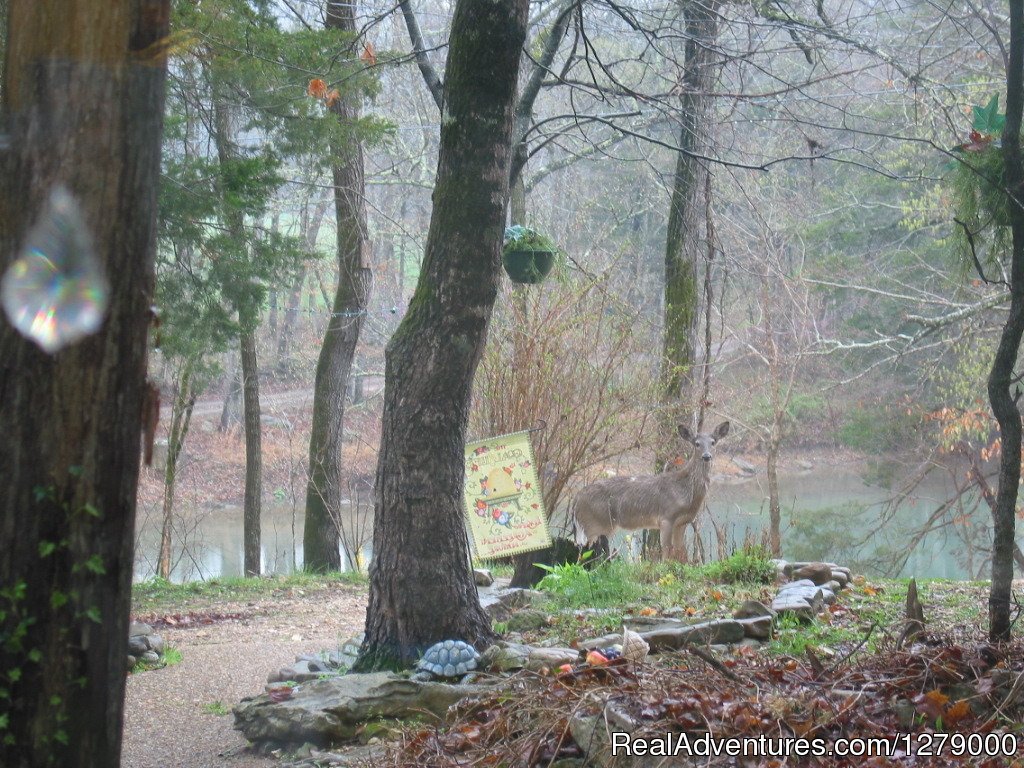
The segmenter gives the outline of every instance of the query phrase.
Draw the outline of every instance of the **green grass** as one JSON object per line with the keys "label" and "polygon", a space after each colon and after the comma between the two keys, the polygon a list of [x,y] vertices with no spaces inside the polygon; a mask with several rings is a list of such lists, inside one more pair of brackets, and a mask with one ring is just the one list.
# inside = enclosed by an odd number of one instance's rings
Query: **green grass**
{"label": "green grass", "polygon": [[202,706],[202,710],[204,713],[218,716],[225,716],[230,714],[230,710],[223,702],[219,701],[208,702]]}
{"label": "green grass", "polygon": [[221,578],[176,584],[157,578],[133,585],[132,600],[134,614],[146,614],[171,609],[180,609],[195,605],[204,605],[251,599],[255,597],[268,596],[286,590],[300,589],[307,591],[321,590],[340,585],[366,585],[366,576],[355,572],[316,574],[302,572],[285,576],[246,578]]}
{"label": "green grass", "polygon": [[180,663],[183,659],[181,651],[173,646],[166,646],[161,661],[154,663],[139,660],[133,667],[131,671],[134,674],[176,665]]}
{"label": "green grass", "polygon": [[[670,616],[695,621],[729,617],[744,600],[755,599],[769,604],[776,593],[774,566],[763,551],[747,548],[720,562],[695,567],[673,562],[609,562],[588,570],[578,563],[553,567],[538,586],[548,599],[536,607],[552,615],[551,626],[523,634],[526,642],[538,642],[554,634],[563,644],[620,630],[624,619],[641,614],[659,616],[671,609]],[[901,629],[908,579],[878,580],[840,592],[837,609],[809,624],[785,617],[779,619],[777,637],[762,648],[765,653],[802,657],[810,647],[828,665],[830,649],[838,659],[862,643],[862,650],[869,653],[893,645]],[[957,581],[931,580],[918,582],[928,632],[968,635],[986,624],[985,585]],[[503,623],[494,625],[499,633],[508,626]]]}

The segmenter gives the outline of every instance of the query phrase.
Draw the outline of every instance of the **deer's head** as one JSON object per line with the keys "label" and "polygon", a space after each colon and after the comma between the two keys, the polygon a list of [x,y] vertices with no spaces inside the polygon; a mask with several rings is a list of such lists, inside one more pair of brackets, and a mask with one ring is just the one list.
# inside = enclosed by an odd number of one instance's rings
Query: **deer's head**
{"label": "deer's head", "polygon": [[702,433],[694,434],[686,425],[678,425],[678,432],[681,439],[684,443],[693,445],[697,454],[706,462],[710,462],[714,454],[713,448],[717,442],[728,434],[730,426],[730,422],[726,421],[718,425],[711,434]]}

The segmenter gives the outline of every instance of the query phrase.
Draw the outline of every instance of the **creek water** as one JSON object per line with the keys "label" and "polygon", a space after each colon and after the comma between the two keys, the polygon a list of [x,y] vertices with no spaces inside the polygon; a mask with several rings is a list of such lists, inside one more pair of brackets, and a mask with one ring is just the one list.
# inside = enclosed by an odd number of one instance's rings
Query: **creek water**
{"label": "creek water", "polygon": [[[923,537],[908,553],[913,534],[954,491],[947,473],[935,472],[893,511],[887,503],[895,491],[865,481],[865,466],[817,468],[780,477],[780,491],[784,556],[791,560],[823,559],[847,564],[870,575],[890,575],[961,579],[978,577],[985,560],[964,541],[983,541],[989,525],[986,508],[955,511],[946,517],[947,524]],[[175,535],[172,580],[177,582],[241,575],[243,562],[242,511],[237,507],[222,507],[195,512],[187,522],[178,521]],[[701,522],[703,547],[707,559],[728,553],[748,540],[759,541],[768,519],[767,483],[762,473],[748,479],[721,480],[713,484]],[[284,504],[266,504],[262,516],[262,573],[283,574],[302,567],[303,511]],[[136,539],[135,580],[143,580],[154,576],[159,549],[160,523],[157,515],[140,513]],[[347,531],[362,530],[359,560],[364,569],[371,555],[372,508],[365,504],[351,505],[342,512]],[[637,537],[624,542],[621,534],[612,545],[635,544]],[[976,506],[976,499],[965,499],[965,506]]]}

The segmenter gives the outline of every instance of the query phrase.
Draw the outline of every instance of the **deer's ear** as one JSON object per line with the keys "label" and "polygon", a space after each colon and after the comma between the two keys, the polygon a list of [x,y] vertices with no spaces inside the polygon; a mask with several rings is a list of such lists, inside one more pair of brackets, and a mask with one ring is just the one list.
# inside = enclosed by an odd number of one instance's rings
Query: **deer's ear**
{"label": "deer's ear", "polygon": [[730,421],[726,421],[717,426],[712,436],[716,441],[724,437],[728,434],[730,427]]}
{"label": "deer's ear", "polygon": [[688,442],[692,442],[694,440],[694,436],[690,429],[685,425],[680,424],[678,427],[678,433],[681,439]]}

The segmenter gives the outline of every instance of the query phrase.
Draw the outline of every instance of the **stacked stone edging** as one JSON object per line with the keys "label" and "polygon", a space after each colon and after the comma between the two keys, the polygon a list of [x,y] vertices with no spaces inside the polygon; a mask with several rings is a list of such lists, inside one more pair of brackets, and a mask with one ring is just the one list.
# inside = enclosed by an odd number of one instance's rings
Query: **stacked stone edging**
{"label": "stacked stone edging", "polygon": [[137,622],[132,622],[129,629],[127,665],[129,671],[140,662],[158,666],[164,659],[165,643],[161,636],[154,631],[148,624]]}

